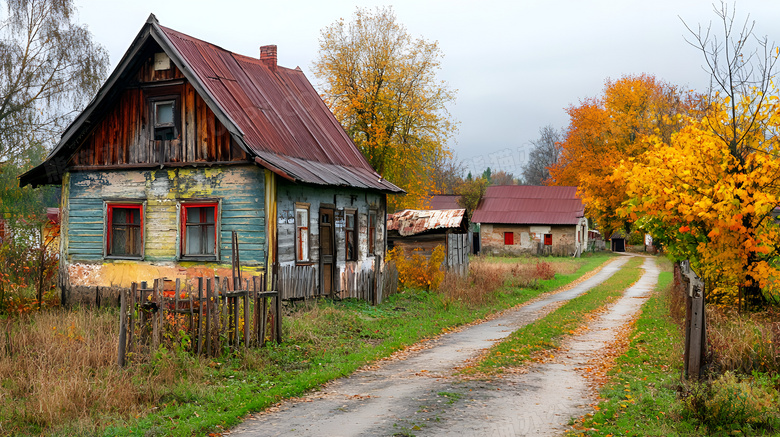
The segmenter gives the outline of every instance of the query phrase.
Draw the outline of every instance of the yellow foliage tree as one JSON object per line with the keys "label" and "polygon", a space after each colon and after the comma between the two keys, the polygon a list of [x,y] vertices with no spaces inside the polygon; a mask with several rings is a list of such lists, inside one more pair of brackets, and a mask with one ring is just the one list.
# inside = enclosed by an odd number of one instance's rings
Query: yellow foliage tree
{"label": "yellow foliage tree", "polygon": [[[624,184],[631,199],[621,211],[623,216],[635,219],[642,228],[652,233],[676,259],[689,259],[694,270],[708,282],[717,285],[713,295],[726,295],[728,304],[737,300],[737,290],[744,290],[748,298],[761,300],[761,289],[774,293],[780,290],[776,282],[780,275],[777,258],[780,253],[780,230],[772,212],[780,203],[780,161],[775,154],[780,147],[780,101],[774,95],[754,113],[749,109],[755,96],[744,96],[736,106],[737,112],[732,113],[731,99],[726,97],[714,102],[709,115],[701,120],[688,118],[688,124],[667,144],[657,137],[647,140],[653,143],[640,161],[624,162],[611,179],[614,183]],[[735,144],[732,136],[723,137],[721,129],[733,128],[739,129],[736,134],[743,144]],[[756,117],[753,123],[747,123],[746,117]],[[739,120],[733,124],[734,113]],[[742,126],[753,126],[743,131]]]}
{"label": "yellow foliage tree", "polygon": [[[709,105],[701,119],[677,117],[689,125],[668,141],[657,137],[649,140],[653,145],[639,161],[625,163],[616,173],[613,182],[626,184],[631,200],[623,211],[623,215],[638,220],[640,226],[651,231],[656,239],[661,239],[676,259],[689,259],[694,270],[715,288],[708,290],[708,297],[726,296],[728,303],[744,302],[746,306],[761,307],[771,298],[778,300],[780,272],[780,232],[775,212],[780,204],[780,100],[778,90],[771,82],[780,51],[762,38],[753,36],[754,23],[747,20],[741,27],[735,24],[735,12],[724,3],[715,12],[722,22],[723,37],[715,37],[710,27],[696,31],[689,28],[694,37],[691,44],[701,49],[711,73],[712,81],[718,88],[707,99]],[[753,42],[758,46],[751,52],[747,44]]]}
{"label": "yellow foliage tree", "polygon": [[321,82],[325,101],[369,162],[382,176],[407,191],[407,196],[388,199],[388,210],[424,207],[431,183],[431,163],[443,154],[449,156],[446,142],[456,127],[445,106],[454,101],[454,91],[436,78],[442,56],[437,43],[413,38],[397,20],[392,8],[363,9],[357,8],[351,23],[340,20],[321,31],[319,55],[313,65],[314,74]]}

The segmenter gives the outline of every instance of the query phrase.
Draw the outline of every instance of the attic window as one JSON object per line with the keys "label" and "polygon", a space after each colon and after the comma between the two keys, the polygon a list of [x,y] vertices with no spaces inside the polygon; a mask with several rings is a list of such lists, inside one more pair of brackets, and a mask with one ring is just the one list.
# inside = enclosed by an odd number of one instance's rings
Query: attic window
{"label": "attic window", "polygon": [[167,70],[171,68],[171,64],[170,59],[165,52],[158,52],[160,53],[155,53],[154,58],[154,70],[156,71]]}
{"label": "attic window", "polygon": [[174,117],[176,106],[176,100],[162,100],[153,102],[154,108],[154,141],[169,141],[175,139],[177,136]]}

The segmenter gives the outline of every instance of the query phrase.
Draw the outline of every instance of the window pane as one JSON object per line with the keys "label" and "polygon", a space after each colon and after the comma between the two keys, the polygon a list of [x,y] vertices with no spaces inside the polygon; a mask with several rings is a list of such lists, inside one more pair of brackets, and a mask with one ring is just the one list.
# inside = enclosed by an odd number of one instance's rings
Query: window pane
{"label": "window pane", "polygon": [[122,226],[113,226],[111,238],[111,255],[124,255],[128,254],[126,247],[127,247],[127,235],[126,228]]}
{"label": "window pane", "polygon": [[[214,225],[208,225],[202,227],[204,233],[203,244],[202,251],[203,249],[203,254],[207,254],[212,255],[215,253],[215,229]],[[213,214],[211,217],[213,223]]]}
{"label": "window pane", "polygon": [[156,103],[156,125],[172,124],[174,122],[173,109],[173,102],[167,102],[163,103]]}
{"label": "window pane", "polygon": [[201,254],[201,234],[199,226],[186,226],[186,255],[194,255]]}

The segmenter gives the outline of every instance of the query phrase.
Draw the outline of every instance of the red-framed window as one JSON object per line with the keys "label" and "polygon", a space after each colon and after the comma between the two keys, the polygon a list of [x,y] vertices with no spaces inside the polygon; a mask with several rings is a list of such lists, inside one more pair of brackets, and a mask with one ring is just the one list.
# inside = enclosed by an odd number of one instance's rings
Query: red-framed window
{"label": "red-framed window", "polygon": [[180,212],[181,220],[181,257],[201,257],[216,258],[217,250],[217,221],[219,206],[217,202],[205,202],[201,203],[182,203]]}
{"label": "red-framed window", "polygon": [[356,211],[345,211],[345,229],[346,261],[356,261],[358,257],[357,243],[357,234],[356,230],[357,226],[356,220],[357,216]]}
{"label": "red-framed window", "polygon": [[143,204],[117,203],[108,203],[106,206],[107,222],[106,249],[106,255],[110,257],[129,258],[142,258],[144,242]]}
{"label": "red-framed window", "polygon": [[504,244],[507,245],[513,245],[514,243],[514,233],[512,232],[504,232]]}
{"label": "red-framed window", "polygon": [[544,234],[544,245],[547,246],[552,246],[552,234]]}

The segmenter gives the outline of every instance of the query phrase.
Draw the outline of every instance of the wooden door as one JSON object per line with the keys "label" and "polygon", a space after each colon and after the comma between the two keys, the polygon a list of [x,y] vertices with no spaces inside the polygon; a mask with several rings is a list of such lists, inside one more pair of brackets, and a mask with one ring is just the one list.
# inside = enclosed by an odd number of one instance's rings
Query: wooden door
{"label": "wooden door", "polygon": [[334,210],[330,208],[321,208],[319,215],[319,253],[321,294],[331,295],[334,291],[334,287],[336,260],[334,222]]}

